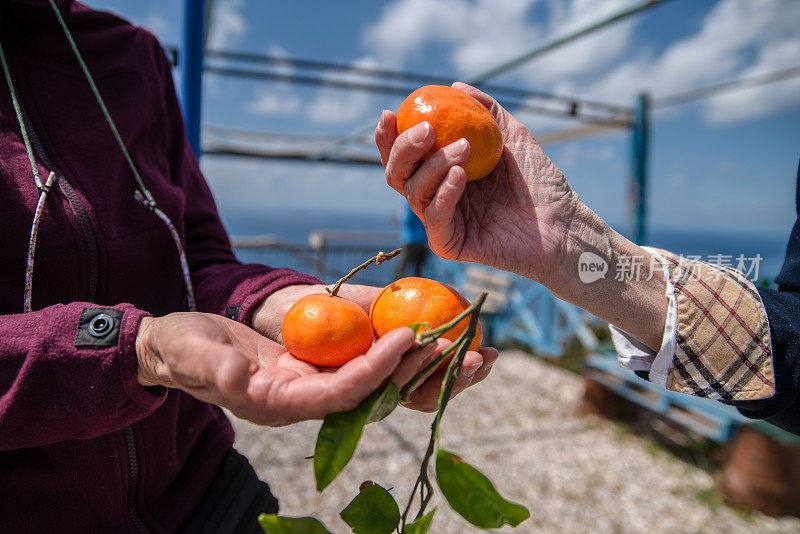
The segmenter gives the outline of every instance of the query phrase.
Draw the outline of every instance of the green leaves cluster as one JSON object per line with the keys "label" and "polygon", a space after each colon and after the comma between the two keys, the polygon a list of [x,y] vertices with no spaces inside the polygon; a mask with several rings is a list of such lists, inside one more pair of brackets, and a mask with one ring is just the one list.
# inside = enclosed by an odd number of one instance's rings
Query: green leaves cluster
{"label": "green leaves cluster", "polygon": [[[397,530],[401,517],[398,504],[389,492],[385,488],[370,482],[362,485],[362,489],[359,493],[340,514],[342,518],[351,528],[354,534],[390,534]],[[265,532],[272,534],[292,534],[297,533],[320,534],[331,534],[322,523],[312,517],[302,517],[298,518],[278,516],[274,514],[262,514],[259,518],[259,522]],[[403,531],[406,534],[428,534],[436,510],[434,508],[430,513],[407,525]]]}

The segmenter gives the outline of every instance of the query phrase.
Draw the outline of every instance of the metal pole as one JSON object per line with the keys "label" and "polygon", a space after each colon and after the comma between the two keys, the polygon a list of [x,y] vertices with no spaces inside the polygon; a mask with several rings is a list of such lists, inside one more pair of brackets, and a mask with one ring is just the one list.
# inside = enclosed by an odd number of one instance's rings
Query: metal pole
{"label": "metal pole", "polygon": [[650,99],[648,93],[641,93],[637,96],[632,126],[632,162],[629,204],[629,218],[631,226],[631,239],[638,244],[644,244],[646,237],[646,196],[649,130]]}
{"label": "metal pole", "polygon": [[184,0],[184,19],[182,57],[182,83],[181,92],[187,138],[196,155],[200,156],[200,138],[202,87],[202,75],[204,48],[204,22],[206,6],[204,0]]}
{"label": "metal pole", "polygon": [[605,19],[587,26],[543,45],[535,48],[528,52],[481,73],[471,78],[466,82],[472,85],[477,86],[488,80],[517,67],[543,54],[574,40],[594,32],[600,29],[664,2],[668,0],[645,0],[629,8],[620,11]]}

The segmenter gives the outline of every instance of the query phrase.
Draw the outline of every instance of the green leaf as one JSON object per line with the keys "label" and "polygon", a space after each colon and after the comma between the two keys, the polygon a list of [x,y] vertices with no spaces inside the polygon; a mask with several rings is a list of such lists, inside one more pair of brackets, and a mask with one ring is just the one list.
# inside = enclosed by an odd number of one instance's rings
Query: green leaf
{"label": "green leaf", "polygon": [[367,419],[367,423],[371,423],[380,421],[387,417],[398,405],[400,398],[399,389],[395,383],[390,381],[386,387],[376,400],[371,409],[370,414]]}
{"label": "green leaf", "polygon": [[382,487],[376,484],[370,484],[365,487],[348,505],[340,514],[342,518],[353,530],[354,534],[390,534],[396,529],[401,517],[398,505],[390,493]]}
{"label": "green leaf", "polygon": [[530,517],[530,512],[524,506],[509,501],[500,496],[489,479],[475,468],[467,463],[460,457],[442,449],[437,449],[435,470],[438,485],[449,504],[458,514],[477,527],[485,529],[498,528],[506,524],[516,526]]}
{"label": "green leaf", "polygon": [[411,523],[406,525],[402,534],[426,534],[428,533],[432,523],[433,517],[436,511],[435,507],[431,512],[417,519]]}
{"label": "green leaf", "polygon": [[389,415],[399,401],[399,392],[397,386],[389,380],[385,385],[379,388],[363,400],[357,407],[350,411],[333,413],[326,416],[317,437],[314,456],[314,471],[317,490],[322,491],[331,483],[352,458],[363,431],[364,425],[368,422],[378,421]]}
{"label": "green leaf", "polygon": [[270,534],[331,534],[320,521],[312,517],[302,517],[298,518],[290,517],[284,517],[273,514],[261,514],[257,520],[265,533]]}

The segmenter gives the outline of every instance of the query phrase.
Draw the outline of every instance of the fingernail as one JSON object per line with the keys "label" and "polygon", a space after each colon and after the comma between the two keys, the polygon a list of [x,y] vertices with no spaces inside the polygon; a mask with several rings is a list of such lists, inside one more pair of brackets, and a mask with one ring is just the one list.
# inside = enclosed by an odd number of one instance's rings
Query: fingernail
{"label": "fingernail", "polygon": [[413,143],[418,144],[424,141],[428,135],[430,131],[430,124],[427,122],[423,122],[418,124],[409,130],[409,138]]}
{"label": "fingernail", "polygon": [[379,130],[382,131],[385,129],[385,123],[386,119],[385,118],[387,111],[388,110],[383,110],[380,115],[378,125],[377,125]]}
{"label": "fingernail", "polygon": [[464,368],[464,374],[467,378],[471,378],[477,371],[480,367],[482,363],[476,363],[478,364],[473,364]]}
{"label": "fingernail", "polygon": [[468,141],[464,138],[462,138],[454,142],[449,145],[444,149],[447,156],[453,158],[462,155],[465,151],[468,145]]}

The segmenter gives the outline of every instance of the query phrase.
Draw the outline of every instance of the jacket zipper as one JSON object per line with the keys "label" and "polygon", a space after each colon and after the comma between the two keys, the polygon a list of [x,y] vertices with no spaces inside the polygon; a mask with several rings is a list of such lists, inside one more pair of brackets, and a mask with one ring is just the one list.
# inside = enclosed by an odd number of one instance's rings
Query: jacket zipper
{"label": "jacket zipper", "polygon": [[[88,303],[96,300],[98,274],[98,255],[96,242],[87,211],[80,198],[68,182],[53,164],[44,149],[38,136],[33,128],[22,104],[20,106],[32,146],[40,162],[48,169],[57,174],[60,191],[65,195],[76,218],[87,251],[89,270],[87,293]],[[150,532],[144,524],[138,512],[135,501],[138,487],[138,457],[132,427],[127,425],[123,430],[124,439],[128,462],[129,483],[128,500],[128,512],[130,520],[139,534],[146,534]]]}
{"label": "jacket zipper", "polygon": [[31,143],[38,159],[47,169],[55,173],[58,179],[58,185],[61,192],[66,197],[76,219],[87,253],[87,261],[89,269],[87,284],[87,293],[86,297],[88,302],[94,302],[97,296],[98,272],[98,254],[96,241],[87,210],[78,195],[60,171],[55,167],[45,151],[37,134],[33,127],[24,107],[20,101],[21,112]]}
{"label": "jacket zipper", "polygon": [[131,520],[137,532],[141,534],[148,534],[149,531],[143,522],[137,510],[135,501],[138,485],[138,457],[135,444],[132,426],[123,427],[123,432],[124,436],[129,466],[129,471],[128,512]]}
{"label": "jacket zipper", "polygon": [[[87,290],[87,301],[92,302],[96,300],[98,275],[98,258],[97,245],[87,211],[79,196],[64,177],[63,173],[59,172],[45,151],[41,142],[33,127],[24,107],[20,101],[21,112],[33,148],[39,161],[49,170],[57,174],[59,189],[66,198],[78,223],[79,228],[87,253],[87,260],[89,267]],[[129,483],[128,500],[128,513],[131,521],[139,534],[150,534],[138,512],[135,501],[138,487],[138,457],[132,427],[128,426],[123,428],[123,433],[128,462]]]}

